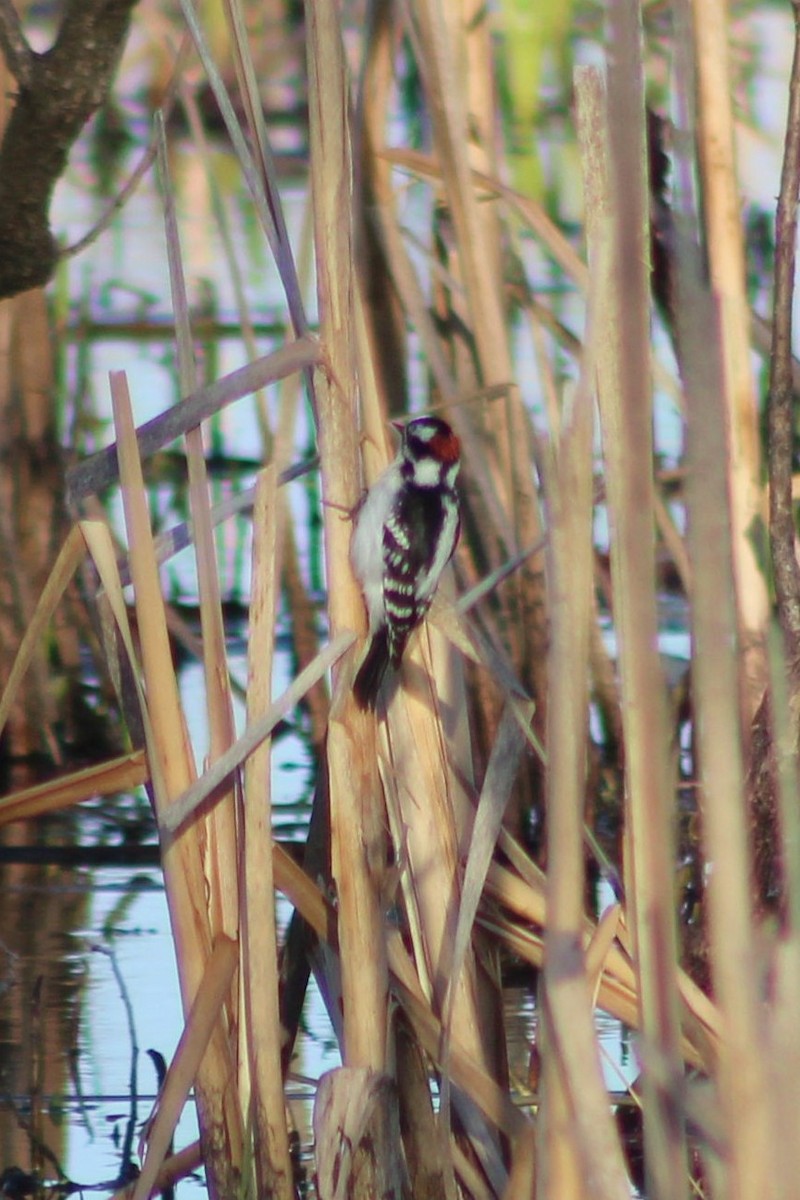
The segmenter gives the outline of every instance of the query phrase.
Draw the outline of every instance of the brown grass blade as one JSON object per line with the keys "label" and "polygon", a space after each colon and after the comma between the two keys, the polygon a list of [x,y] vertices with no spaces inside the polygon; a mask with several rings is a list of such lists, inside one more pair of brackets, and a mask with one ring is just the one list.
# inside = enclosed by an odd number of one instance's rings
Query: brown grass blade
{"label": "brown grass blade", "polygon": [[86,552],[86,545],[79,526],[75,526],[70,531],[54,565],[20,645],[10,673],[0,698],[0,732],[4,726],[13,705],[19,685],[36,654],[41,652],[41,639],[57,605]]}
{"label": "brown grass blade", "polygon": [[[183,522],[157,536],[154,543],[156,559],[160,566],[181,550],[192,544],[194,536],[192,522]],[[234,516],[252,510],[254,499],[254,486],[244,488],[235,495],[227,496],[211,508],[211,521],[215,527]],[[281,487],[316,470],[318,466],[318,458],[310,458],[285,469],[280,476]],[[130,583],[130,575],[127,563],[124,559],[120,564],[120,576],[124,584]]]}
{"label": "brown grass blade", "polygon": [[323,895],[318,887],[292,858],[283,847],[273,841],[272,849],[273,867],[275,883],[320,938],[329,942],[335,949],[337,945],[335,912]]}
{"label": "brown grass blade", "polygon": [[[119,632],[131,669],[132,680],[140,712],[141,720],[147,736],[149,732],[149,716],[141,680],[141,671],[128,617],[128,611],[117,563],[117,550],[109,526],[103,521],[81,521],[81,528],[101,584],[102,591],[99,596],[101,612],[107,607]],[[151,778],[160,771],[159,764],[150,757],[148,763]],[[153,779],[154,790],[157,785]],[[118,670],[118,663],[113,669]]]}
{"label": "brown grass blade", "polygon": [[[210,201],[234,298],[242,339],[249,360],[254,361],[258,356],[257,345],[251,306],[247,297],[244,276],[238,257],[232,223],[219,181],[214,170],[211,147],[204,125],[197,98],[193,90],[184,84],[181,88],[181,102],[188,124],[191,137],[203,164]],[[270,423],[264,390],[259,390],[254,395],[255,411],[262,438],[262,457],[267,460],[272,442]]]}
{"label": "brown grass blade", "polygon": [[[449,1022],[455,985],[465,958],[472,929],[505,813],[507,804],[519,767],[519,759],[527,744],[520,715],[506,708],[497,733],[476,809],[469,841],[469,850],[462,884],[460,904],[453,942],[453,955],[444,1011]],[[533,704],[528,704],[529,721],[533,714]]]}
{"label": "brown grass blade", "polygon": [[471,324],[484,372],[484,382],[495,383],[512,378],[507,335],[500,307],[500,294],[495,288],[486,286],[486,266],[495,261],[472,184],[469,157],[470,141],[464,78],[457,70],[456,61],[462,60],[463,46],[452,34],[457,26],[447,26],[443,5],[425,0],[415,0],[409,6],[413,27],[419,39],[421,69],[445,189],[452,216]]}
{"label": "brown grass blade", "polygon": [[[513,1103],[506,1090],[455,1038],[450,1047],[450,1072],[453,1083],[463,1090],[497,1129],[513,1138],[529,1128],[529,1121]],[[408,987],[405,982],[400,982],[400,973],[397,969],[398,958],[405,955],[404,949],[391,942],[389,949],[389,960],[396,978],[392,988],[402,1004],[425,1051],[435,1062],[441,1040],[441,1026],[417,988]],[[406,959],[406,973],[414,969]]]}

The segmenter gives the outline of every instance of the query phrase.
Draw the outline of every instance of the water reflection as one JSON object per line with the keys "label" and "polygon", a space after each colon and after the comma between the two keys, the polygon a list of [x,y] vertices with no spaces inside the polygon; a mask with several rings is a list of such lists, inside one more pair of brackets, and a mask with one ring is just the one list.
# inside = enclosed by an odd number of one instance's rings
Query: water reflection
{"label": "water reflection", "polygon": [[[75,953],[75,934],[85,927],[89,905],[86,871],[13,861],[0,863],[0,994],[0,1169],[15,1166],[56,1174],[67,1149],[66,1128],[60,1097],[70,1094],[77,1060],[78,1028],[86,978],[83,956]],[[2,845],[9,853],[17,843],[62,844],[68,832],[63,821],[38,823],[35,832],[26,822],[3,831]]]}
{"label": "water reflection", "polygon": [[[152,844],[136,857],[140,863],[91,871],[54,862],[34,864],[9,861],[0,863],[0,919],[3,929],[0,1025],[0,1171],[15,1167],[46,1181],[67,1180],[79,1187],[113,1188],[132,1176],[142,1121],[149,1115],[158,1085],[155,1068],[142,1050],[152,1048],[169,1060],[181,1033],[182,1019],[174,958],[156,849]],[[35,841],[44,859],[40,825],[35,832],[15,826],[15,842],[28,847]],[[75,834],[73,822],[54,823],[58,834],[47,843],[74,854],[75,846],[64,839],[63,829]],[[198,1136],[191,1105],[177,1133],[182,1145]],[[17,848],[7,840],[0,853],[13,861]],[[86,849],[78,847],[78,856],[94,857]],[[191,1184],[186,1184],[181,1195],[192,1196]]]}
{"label": "water reflection", "polygon": [[[71,934],[84,926],[88,902],[84,872],[44,865],[8,863],[0,865],[0,996],[0,1164],[52,1169],[65,1157],[65,1126],[54,1098],[70,1091],[79,1012],[86,978],[82,962],[72,951]],[[17,826],[8,836],[19,841],[42,836],[41,821],[36,830]],[[50,825],[46,837],[58,840],[59,830]]]}
{"label": "water reflection", "polygon": [[[155,1068],[145,1051],[155,1050],[169,1062],[184,1027],[169,923],[155,845],[143,846],[136,866],[107,866],[93,871],[46,864],[0,863],[0,922],[6,934],[0,979],[0,1172],[14,1166],[45,1181],[68,1180],[77,1187],[110,1190],[130,1176],[142,1125],[151,1112],[158,1084]],[[307,1001],[303,1035],[289,1092],[292,1114],[304,1154],[311,1143],[310,1116],[316,1077],[339,1060],[321,1000],[313,988]],[[185,1109],[175,1137],[176,1149],[190,1144],[199,1136],[192,1103]],[[201,1175],[182,1181],[178,1194],[186,1200],[207,1195]],[[278,918],[285,924],[290,914],[284,904]]]}

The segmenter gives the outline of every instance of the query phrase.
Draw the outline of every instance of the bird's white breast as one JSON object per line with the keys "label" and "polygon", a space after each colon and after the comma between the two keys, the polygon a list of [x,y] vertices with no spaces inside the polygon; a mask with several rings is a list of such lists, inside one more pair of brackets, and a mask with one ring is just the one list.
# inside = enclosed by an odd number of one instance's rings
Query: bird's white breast
{"label": "bird's white breast", "polygon": [[383,621],[384,611],[383,583],[384,575],[383,548],[383,530],[401,481],[398,463],[393,463],[379,478],[370,489],[355,518],[355,526],[351,542],[350,553],[353,569],[362,587],[369,616],[370,630],[374,631]]}

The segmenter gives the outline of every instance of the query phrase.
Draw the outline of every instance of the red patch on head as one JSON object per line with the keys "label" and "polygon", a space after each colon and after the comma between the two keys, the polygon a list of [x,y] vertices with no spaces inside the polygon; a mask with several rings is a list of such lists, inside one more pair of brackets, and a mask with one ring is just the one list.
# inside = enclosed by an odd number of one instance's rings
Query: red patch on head
{"label": "red patch on head", "polygon": [[434,455],[443,463],[452,463],[458,461],[460,454],[460,443],[458,438],[452,430],[445,432],[438,433],[431,439],[429,444]]}

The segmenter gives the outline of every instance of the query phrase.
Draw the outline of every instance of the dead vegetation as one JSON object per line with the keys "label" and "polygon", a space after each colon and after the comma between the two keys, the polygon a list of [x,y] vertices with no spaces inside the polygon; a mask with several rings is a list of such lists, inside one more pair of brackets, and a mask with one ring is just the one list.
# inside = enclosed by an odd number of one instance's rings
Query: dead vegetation
{"label": "dead vegetation", "polygon": [[[136,1199],[202,1156],[212,1197],[294,1194],[282,1091],[292,1033],[274,926],[274,887],[287,895],[317,949],[344,1066],[321,1081],[314,1113],[318,1195],[626,1197],[640,1175],[609,1099],[592,1015],[596,1006],[638,1031],[646,1193],[655,1200],[689,1193],[757,1200],[796,1193],[800,959],[797,792],[796,565],[792,552],[778,593],[787,643],[767,654],[768,590],[750,538],[763,501],[735,168],[725,18],[718,4],[695,4],[695,24],[675,22],[677,108],[697,113],[698,163],[676,160],[702,182],[703,218],[685,197],[659,229],[671,272],[668,304],[679,374],[654,363],[651,334],[651,211],[640,12],[633,3],[609,0],[606,73],[587,67],[575,74],[575,119],[584,186],[585,257],[574,249],[537,201],[509,187],[497,128],[493,45],[486,8],[431,0],[371,6],[357,77],[347,57],[337,5],[307,5],[310,165],[319,334],[311,333],[262,117],[241,10],[227,4],[246,139],[188,4],[184,8],[283,282],[293,339],[248,375],[198,387],[164,140],[160,162],[183,395],[192,528],[200,593],[210,748],[189,746],[171,658],[157,563],[170,548],[153,542],[140,457],[175,437],[175,423],[136,436],[124,372],[111,375],[117,458],[78,467],[72,481],[76,505],[103,478],[119,476],[138,630],[134,644],[113,538],[103,517],[77,519],[26,633],[0,703],[1,725],[75,569],[92,564],[110,671],[145,745],[100,769],[0,802],[0,820],[13,820],[146,778],[158,825],[187,1026],[150,1127]],[[425,358],[430,406],[446,412],[463,442],[465,533],[451,580],[403,671],[402,686],[378,721],[356,709],[350,689],[365,612],[349,566],[349,510],[388,457],[387,417],[404,400],[411,336]],[[247,731],[234,734],[205,463],[197,419],[291,373],[304,380],[318,439],[328,592],[327,642],[311,648],[296,585],[299,675],[280,697],[271,695],[273,636],[281,579],[293,578],[293,517],[282,495],[298,392],[288,387],[255,492]],[[691,713],[700,827],[701,951],[684,955],[676,913],[678,757],[659,648],[657,555],[672,564],[692,607]],[[270,737],[281,717],[312,693],[319,758],[315,827],[304,873],[270,837]],[[536,1061],[524,1107],[513,1103],[502,1020],[501,967],[509,958],[540,974]],[[682,407],[686,438],[685,535],[655,467],[652,426],[654,381]],[[581,297],[581,326],[572,334],[527,280],[509,278],[510,250],[524,236]],[[426,154],[392,144],[388,134],[400,60],[418,72],[430,138]],[[590,705],[603,716],[605,763],[618,788],[615,863],[590,827],[601,756],[590,730]],[[791,403],[791,261],[776,292],[772,409]],[[402,178],[425,182],[433,225],[424,279],[398,212]],[[786,439],[777,429],[771,459],[774,546],[785,559],[792,531]],[[519,389],[513,321],[523,323],[534,347],[547,421],[535,423]],[[176,1118],[194,1082],[202,1145],[163,1163]],[[779,927],[768,924],[752,878],[756,852],[766,853],[781,896]],[[587,904],[587,872],[606,872],[617,898],[599,917]],[[609,516],[610,572],[598,561],[592,523],[600,502]],[[599,626],[597,595],[610,597],[618,657],[613,665]],[[538,859],[522,843],[531,810],[545,822]],[[769,677],[772,715],[749,728]],[[782,192],[793,212],[798,183],[789,162]],[[571,383],[554,366],[559,353],[573,356]]]}

